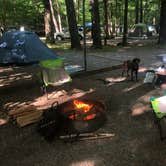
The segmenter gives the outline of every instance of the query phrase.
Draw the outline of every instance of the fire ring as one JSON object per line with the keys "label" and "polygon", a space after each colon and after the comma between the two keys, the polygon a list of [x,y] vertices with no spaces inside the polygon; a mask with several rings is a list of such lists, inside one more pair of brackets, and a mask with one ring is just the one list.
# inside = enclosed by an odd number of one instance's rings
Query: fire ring
{"label": "fire ring", "polygon": [[106,117],[105,108],[104,104],[98,101],[92,100],[79,100],[75,99],[75,100],[70,101],[63,104],[59,106],[58,111],[61,118],[62,130],[66,133],[70,134],[75,133],[84,133],[93,132],[97,130],[102,126],[103,126],[106,120]]}

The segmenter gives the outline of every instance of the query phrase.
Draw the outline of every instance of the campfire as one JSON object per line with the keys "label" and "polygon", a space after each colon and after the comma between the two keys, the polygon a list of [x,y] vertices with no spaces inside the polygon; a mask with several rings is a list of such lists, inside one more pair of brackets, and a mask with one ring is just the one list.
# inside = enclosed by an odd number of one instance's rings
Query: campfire
{"label": "campfire", "polygon": [[71,101],[70,101],[60,106],[60,111],[61,115],[65,117],[68,123],[68,125],[72,127],[74,131],[75,132],[79,133],[92,132],[100,128],[104,123],[106,119],[105,108],[104,104],[98,101],[90,100],[80,100],[76,99]]}
{"label": "campfire", "polygon": [[91,109],[93,106],[93,104],[88,104],[83,102],[79,100],[75,100],[73,101],[74,109],[73,114],[69,115],[69,119],[74,120],[78,119],[79,121],[79,119],[82,120],[90,120],[95,118],[97,116],[95,115],[97,114],[93,113],[89,115],[86,115]]}
{"label": "campfire", "polygon": [[74,99],[76,100],[69,101],[60,105],[53,106],[51,110],[47,112],[40,124],[40,129],[44,130],[49,137],[55,136],[59,136],[70,135],[76,134],[76,135],[89,133],[94,132],[103,126],[106,120],[105,107],[103,103],[95,100],[83,100]]}

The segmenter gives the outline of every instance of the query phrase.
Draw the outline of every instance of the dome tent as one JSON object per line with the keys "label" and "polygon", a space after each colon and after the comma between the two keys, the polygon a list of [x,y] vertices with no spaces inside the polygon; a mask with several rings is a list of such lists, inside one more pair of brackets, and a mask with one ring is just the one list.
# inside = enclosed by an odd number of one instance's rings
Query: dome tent
{"label": "dome tent", "polygon": [[18,66],[21,65],[23,66],[36,63],[39,64],[41,71],[42,75],[42,81],[45,86],[52,85],[60,85],[71,80],[70,76],[68,74],[65,70],[63,61],[50,49],[41,41],[35,33],[26,31],[19,31],[13,30],[15,31],[9,31],[3,34],[3,35],[0,39],[0,66],[5,66],[14,65]]}
{"label": "dome tent", "polygon": [[154,25],[150,25],[142,23],[137,23],[139,24],[134,24],[134,26],[129,30],[128,37],[137,37],[146,38],[154,36],[158,35],[157,34],[156,29]]}
{"label": "dome tent", "polygon": [[41,41],[35,33],[26,31],[9,31],[5,33],[4,33],[2,37],[0,39],[0,64],[3,65],[14,64],[18,65],[23,64],[28,64],[37,63],[40,61],[51,59],[58,59],[58,56]]}

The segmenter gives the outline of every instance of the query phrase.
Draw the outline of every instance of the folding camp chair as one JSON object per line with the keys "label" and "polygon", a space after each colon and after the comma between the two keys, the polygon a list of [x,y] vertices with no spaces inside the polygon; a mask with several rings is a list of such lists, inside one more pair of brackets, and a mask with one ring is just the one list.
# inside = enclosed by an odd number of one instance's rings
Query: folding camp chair
{"label": "folding camp chair", "polygon": [[47,87],[50,86],[58,86],[68,82],[71,82],[71,78],[67,72],[66,72],[64,68],[63,61],[61,59],[55,60],[49,60],[41,61],[40,64],[41,72],[40,74],[41,86],[44,93],[45,95],[46,93],[47,97],[48,99]]}
{"label": "folding camp chair", "polygon": [[[166,135],[165,137],[163,133],[164,129],[164,123],[166,120],[166,96],[161,97],[157,98],[153,97],[150,99],[154,114],[155,115],[156,123],[158,126],[160,135],[160,139],[162,140],[166,139]],[[166,128],[166,125],[165,126]]]}

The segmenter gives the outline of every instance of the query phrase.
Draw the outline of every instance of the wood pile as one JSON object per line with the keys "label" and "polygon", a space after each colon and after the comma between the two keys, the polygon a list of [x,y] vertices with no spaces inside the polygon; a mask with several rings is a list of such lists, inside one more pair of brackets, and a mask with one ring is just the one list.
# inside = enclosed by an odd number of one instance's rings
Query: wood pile
{"label": "wood pile", "polygon": [[31,105],[27,106],[25,106],[18,108],[14,110],[9,111],[9,116],[14,120],[15,120],[18,126],[23,127],[30,124],[34,123],[38,121],[42,118],[42,115],[43,111],[41,110],[37,110],[35,106]]}

